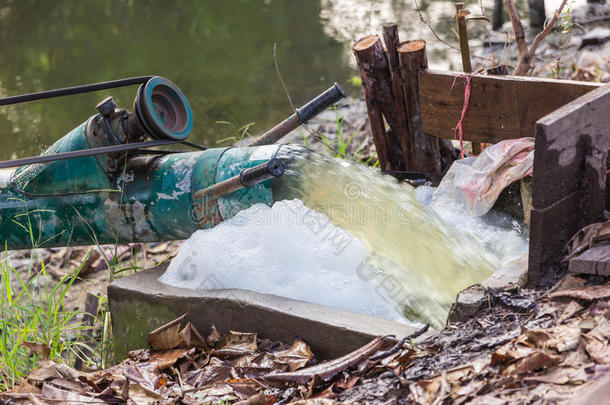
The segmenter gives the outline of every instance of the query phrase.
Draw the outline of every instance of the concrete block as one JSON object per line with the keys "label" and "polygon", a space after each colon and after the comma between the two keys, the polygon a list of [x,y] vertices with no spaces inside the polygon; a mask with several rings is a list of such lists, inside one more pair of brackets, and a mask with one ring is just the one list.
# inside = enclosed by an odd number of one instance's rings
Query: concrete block
{"label": "concrete block", "polygon": [[116,362],[124,359],[129,351],[147,347],[146,339],[148,332],[186,313],[186,321],[191,321],[201,333],[207,333],[214,324],[220,333],[230,330],[257,332],[259,336],[289,343],[297,337],[303,338],[320,359],[336,358],[360,347],[379,335],[395,335],[398,339],[417,331],[417,327],[340,310],[321,305],[246,290],[232,289],[198,291],[168,286],[158,281],[158,277],[165,271],[166,264],[153,269],[141,271],[134,275],[118,279],[108,286],[108,296],[112,318]]}

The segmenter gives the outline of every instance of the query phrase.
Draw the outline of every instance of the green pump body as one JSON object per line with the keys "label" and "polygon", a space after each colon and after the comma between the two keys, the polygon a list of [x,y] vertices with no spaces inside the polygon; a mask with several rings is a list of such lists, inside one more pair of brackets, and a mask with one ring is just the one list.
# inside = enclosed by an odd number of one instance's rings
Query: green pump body
{"label": "green pump body", "polygon": [[[5,249],[19,249],[40,247],[162,241],[188,238],[197,229],[211,227],[256,203],[272,204],[273,200],[270,180],[221,196],[214,200],[198,201],[192,197],[200,190],[239,174],[243,170],[265,162],[277,155],[279,144],[245,148],[215,148],[202,151],[154,155],[130,154],[126,152],[81,157],[23,166],[16,169],[0,169],[0,239]],[[52,154],[139,141],[151,135],[150,125],[141,125],[142,118],[124,110],[115,110],[114,106],[102,114],[93,116],[52,145],[42,154]],[[152,115],[158,128],[178,122],[182,127],[172,128],[172,135],[184,139],[184,128],[192,128],[192,116],[178,116],[178,120],[172,120],[151,107],[161,96],[143,85],[138,95],[149,102],[138,110],[150,107],[150,111],[137,113]],[[173,97],[177,88],[168,88],[167,81],[158,86]],[[191,113],[186,99],[180,99],[187,106],[181,112]],[[107,125],[111,125],[113,136],[108,135]]]}
{"label": "green pump body", "polygon": [[[270,180],[234,192],[211,201],[197,201],[192,198],[196,192],[238,174],[243,170],[260,164],[275,156],[279,149],[279,144],[248,148],[218,148],[195,152],[176,153],[160,156],[139,156],[128,158],[124,167],[119,167],[109,175],[95,156],[84,157],[45,164],[45,168],[27,166],[16,170],[0,169],[0,237],[5,248],[12,249],[117,243],[147,242],[188,238],[197,229],[211,227],[256,203],[272,204],[273,200]],[[49,149],[66,146],[64,140]],[[84,130],[84,125],[71,132]]]}

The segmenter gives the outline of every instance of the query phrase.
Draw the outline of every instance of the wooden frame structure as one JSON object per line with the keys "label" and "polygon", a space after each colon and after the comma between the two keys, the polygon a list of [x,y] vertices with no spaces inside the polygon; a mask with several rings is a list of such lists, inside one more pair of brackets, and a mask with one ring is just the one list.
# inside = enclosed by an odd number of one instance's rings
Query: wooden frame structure
{"label": "wooden frame structure", "polygon": [[438,175],[448,139],[455,139],[456,126],[461,119],[462,140],[489,143],[524,137],[536,137],[530,239],[529,284],[540,284],[554,276],[554,263],[568,239],[583,226],[603,219],[606,206],[606,180],[610,191],[610,176],[606,176],[610,143],[610,86],[598,83],[511,76],[475,75],[427,70],[424,40],[399,42],[395,24],[383,25],[386,50],[376,34],[357,40],[352,47],[360,69],[373,136],[382,170],[393,171],[412,171]]}

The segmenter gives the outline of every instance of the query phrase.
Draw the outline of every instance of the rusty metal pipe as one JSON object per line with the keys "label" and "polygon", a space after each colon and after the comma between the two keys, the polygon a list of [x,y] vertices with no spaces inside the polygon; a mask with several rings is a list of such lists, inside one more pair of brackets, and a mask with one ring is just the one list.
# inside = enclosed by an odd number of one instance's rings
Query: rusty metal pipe
{"label": "rusty metal pipe", "polygon": [[273,177],[279,177],[284,173],[285,165],[279,158],[273,158],[266,162],[254,167],[243,170],[240,174],[201,190],[197,191],[193,196],[194,200],[210,199],[215,200],[222,196],[233,192],[243,188],[249,188]]}
{"label": "rusty metal pipe", "polygon": [[248,146],[256,146],[272,144],[276,142],[287,134],[323,111],[346,96],[342,88],[338,83],[334,83],[334,85],[300,108],[297,109],[295,113],[268,131],[251,142]]}

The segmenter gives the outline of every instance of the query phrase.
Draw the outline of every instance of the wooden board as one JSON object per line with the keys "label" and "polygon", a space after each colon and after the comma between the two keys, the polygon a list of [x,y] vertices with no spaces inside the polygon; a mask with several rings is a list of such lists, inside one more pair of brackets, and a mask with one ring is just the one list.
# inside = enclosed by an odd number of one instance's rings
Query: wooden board
{"label": "wooden board", "polygon": [[532,207],[530,222],[530,235],[528,269],[528,284],[539,285],[552,281],[554,275],[550,268],[558,263],[557,260],[560,256],[566,243],[580,227],[579,207],[581,199],[581,193],[577,190],[551,206],[543,208]]}
{"label": "wooden board", "polygon": [[574,273],[580,273],[610,276],[610,245],[603,245],[589,249],[570,261],[569,266],[569,272]]}
{"label": "wooden board", "polygon": [[[504,140],[535,135],[535,124],[537,120],[583,95],[601,86],[597,83],[510,76],[475,76],[471,80],[471,94],[469,106],[463,122],[463,135],[465,140],[480,142],[494,143]],[[419,73],[419,92],[423,129],[425,134],[453,140],[455,127],[460,118],[464,102],[465,79],[463,74],[427,70]],[[455,79],[455,87],[451,89]]]}
{"label": "wooden board", "polygon": [[537,125],[537,134],[535,144],[533,190],[533,206],[539,208],[547,207],[580,187],[584,171],[586,155],[593,145],[600,151],[610,149],[610,85],[606,85],[570,103],[540,119]]}
{"label": "wooden board", "polygon": [[[530,245],[528,277],[530,284],[538,284],[553,277],[552,269],[566,242],[583,227],[603,218],[603,208],[600,203],[601,195],[590,195],[594,193],[605,193],[604,176],[596,173],[603,169],[604,156],[610,148],[610,85],[605,85],[581,97],[540,119],[536,125],[536,135],[533,178],[533,204],[530,229]],[[600,161],[594,165],[593,157]]]}

